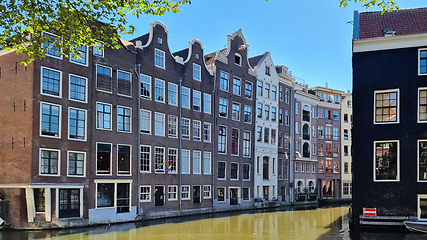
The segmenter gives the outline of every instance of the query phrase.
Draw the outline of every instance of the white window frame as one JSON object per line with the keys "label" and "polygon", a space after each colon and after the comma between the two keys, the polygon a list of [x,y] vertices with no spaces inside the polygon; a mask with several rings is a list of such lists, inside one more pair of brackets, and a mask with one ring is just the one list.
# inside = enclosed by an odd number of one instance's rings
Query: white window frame
{"label": "white window frame", "polygon": [[198,81],[202,81],[201,78],[201,66],[195,63],[193,63],[193,79]]}
{"label": "white window frame", "polygon": [[[219,98],[219,102],[221,102],[221,100],[225,101],[226,103],[225,108],[226,112],[225,110],[225,116],[221,116],[220,113],[220,111],[218,111],[218,113],[219,117],[224,118],[228,118],[228,99],[223,98]],[[219,108],[224,105],[219,104],[219,106],[218,104]]]}
{"label": "white window frame", "polygon": [[[186,149],[182,149],[181,154],[181,173],[184,174],[190,174],[191,172],[190,164],[191,158],[191,151]],[[189,154],[186,157],[188,156],[188,161],[186,168],[184,165],[184,160],[183,153],[185,152]],[[184,170],[186,170],[187,167],[188,171],[189,172],[185,171],[185,173]]]}
{"label": "white window frame", "polygon": [[[233,60],[234,64],[238,66],[242,66],[242,57],[239,53],[235,53],[235,58],[234,60],[233,58]],[[239,57],[239,63],[235,63],[237,62],[235,61],[236,57]]]}
{"label": "white window frame", "polygon": [[[212,132],[211,123],[205,122],[203,122],[203,141],[206,142],[211,142],[212,137],[210,136],[212,136]],[[207,130],[208,134],[205,134],[205,130]],[[205,128],[205,126],[210,126],[207,128]],[[208,138],[207,140],[205,136],[209,137]]]}
{"label": "white window frame", "polygon": [[[178,199],[178,185],[169,185],[168,188],[168,201],[177,201]],[[175,194],[175,198],[170,198],[170,194]],[[171,191],[171,188],[175,190],[176,191]]]}
{"label": "white window frame", "polygon": [[[141,202],[150,202],[152,201],[151,190],[151,185],[141,185],[138,187],[142,188],[144,187],[149,189],[149,192],[147,193],[143,193],[141,189],[140,191],[140,193],[139,200]],[[147,197],[148,195],[148,200],[141,200],[141,196],[144,194],[146,194]]]}
{"label": "white window frame", "polygon": [[211,114],[212,110],[211,109],[211,99],[212,99],[210,94],[204,93],[203,96],[203,112],[209,114]]}
{"label": "white window frame", "polygon": [[[163,113],[155,112],[154,119],[155,123],[154,134],[157,136],[165,136],[165,114]],[[157,132],[158,127],[158,124],[164,125],[162,127],[162,132]],[[164,119],[162,120],[158,120],[157,117],[161,117],[160,116]]]}
{"label": "white window frame", "polygon": [[[227,141],[228,131],[227,133],[228,129],[227,126],[221,125],[219,125],[218,128],[218,144],[219,144],[219,136],[220,138],[219,131],[219,127],[221,127],[225,128],[225,136],[224,149],[225,147],[224,152],[220,152],[218,151],[218,153],[218,154],[225,155],[227,154]],[[219,151],[219,145],[218,148]]]}
{"label": "white window frame", "polygon": [[[178,106],[178,89],[179,89],[177,84],[172,83],[168,83],[168,104],[174,106]],[[175,96],[173,97],[172,98],[170,93],[174,93]],[[172,99],[175,103],[171,102]]]}
{"label": "white window frame", "polygon": [[[86,152],[78,151],[67,150],[67,177],[86,177]],[[70,165],[69,160],[70,162],[69,155],[71,153],[83,154],[83,174],[81,175],[71,175],[69,172]]]}
{"label": "white window frame", "polygon": [[[231,113],[232,120],[237,121],[239,121],[240,122],[241,108],[242,110],[241,105],[241,104],[237,102],[232,102],[232,115]],[[234,110],[234,106],[238,106],[238,111],[239,109],[237,116],[237,118],[235,118]]]}
{"label": "white window frame", "polygon": [[[193,167],[192,165],[193,174],[198,174],[199,176],[202,172],[201,167],[202,169],[202,153],[203,152],[194,150],[193,152],[192,163]],[[195,156],[195,154],[199,154],[198,161],[197,160]],[[194,165],[198,164],[198,168]]]}
{"label": "white window frame", "polygon": [[[41,66],[40,77],[40,94],[42,95],[51,97],[56,98],[62,98],[62,83],[63,79],[62,75],[63,75],[62,71],[55,69],[43,66]],[[43,93],[43,71],[44,69],[57,72],[59,73],[59,87],[58,92],[59,90],[59,96],[52,95],[47,93]]]}
{"label": "white window frame", "polygon": [[420,60],[421,62],[421,51],[427,51],[427,48],[421,48],[419,49],[418,50],[418,75],[420,76],[427,75],[427,71],[426,73],[421,73],[420,69],[421,67]]}
{"label": "white window frame", "polygon": [[[61,150],[59,149],[43,148],[39,148],[39,161],[38,165],[39,169],[39,176],[48,176],[59,177],[61,174]],[[58,153],[57,174],[42,173],[41,170],[41,161],[42,151],[54,151]],[[67,170],[68,172],[68,169]]]}
{"label": "white window frame", "polygon": [[[182,185],[181,188],[181,200],[191,200],[190,185]],[[183,194],[188,194],[188,197],[183,197]],[[188,188],[188,192],[187,190],[186,188]],[[184,190],[185,188],[185,192]]]}
{"label": "white window frame", "polygon": [[[76,62],[76,60],[81,60],[73,57],[71,52],[70,52],[69,57],[69,62],[75,64],[83,66],[88,67],[89,58],[88,53],[89,55],[89,48],[87,46],[82,46],[84,47],[86,48],[85,57],[85,63]],[[79,46],[79,47],[83,47],[81,46]],[[76,54],[79,55],[81,54]],[[71,49],[69,50],[71,51]]]}
{"label": "white window frame", "polygon": [[[373,144],[373,182],[400,182],[400,141],[398,140],[383,140],[381,141],[374,141]],[[397,144],[397,167],[396,180],[377,180],[376,177],[376,143],[389,143],[392,142],[396,142]]]}
{"label": "white window frame", "polygon": [[[228,73],[224,71],[220,71],[220,84],[219,82],[220,86],[220,90],[227,92],[229,91],[229,75]],[[227,83],[226,87],[225,85],[226,89],[223,89],[221,83],[221,82],[223,78],[221,78],[221,73],[223,73],[227,75]]]}
{"label": "white window frame", "polygon": [[423,221],[427,220],[427,218],[421,218],[421,210],[420,205],[421,199],[425,199],[427,198],[427,194],[418,194],[417,197],[417,216],[418,220]]}
{"label": "white window frame", "polygon": [[206,175],[211,175],[212,173],[212,156],[211,152],[205,151],[203,153],[203,174]]}
{"label": "white window frame", "polygon": [[[88,78],[84,77],[75,74],[71,74],[70,72],[68,80],[68,86],[69,90],[68,91],[68,99],[71,101],[79,102],[83,103],[87,103],[88,101]],[[78,78],[84,79],[85,81],[85,91],[84,96],[85,94],[85,100],[83,101],[76,99],[72,99],[71,96],[71,82],[70,80],[72,76]]]}
{"label": "white window frame", "polygon": [[97,170],[98,172],[97,165],[97,160],[95,166],[96,164],[95,170],[96,176],[111,176],[112,174],[112,164],[113,152],[113,148],[112,143],[104,142],[98,142],[94,143],[96,144],[96,153],[95,157],[97,157],[98,149],[98,144],[109,144],[110,146],[110,172],[105,174],[103,173],[98,173]]}
{"label": "white window frame", "polygon": [[[420,91],[427,91],[427,87],[419,87],[418,90],[417,107],[417,123],[427,123],[427,119],[425,120],[420,120]],[[426,76],[427,74],[427,73],[425,74]]]}
{"label": "white window frame", "polygon": [[[190,109],[191,103],[191,93],[190,88],[189,88],[182,86],[181,91],[181,104],[182,108]],[[183,95],[188,96],[188,104],[184,105],[183,96],[185,96]],[[184,94],[184,90],[187,91],[188,91],[188,95],[186,94]]]}
{"label": "white window frame", "polygon": [[417,182],[427,182],[427,179],[423,180],[420,180],[420,167],[419,169],[420,161],[420,142],[427,142],[427,139],[418,139],[417,142]]}
{"label": "white window frame", "polygon": [[[141,93],[142,89],[141,91],[141,85],[147,84],[149,87],[148,91],[149,95],[149,96],[142,95],[140,92],[140,94],[141,98],[148,99],[146,100],[151,100],[152,94],[153,96],[151,86],[152,85],[151,81],[152,77],[144,74],[140,74],[140,82],[139,80],[140,85],[139,90]],[[142,82],[143,77],[149,80],[149,82],[148,83]]]}
{"label": "white window frame", "polygon": [[146,112],[150,114],[149,115],[148,122],[149,120],[148,127],[149,127],[148,131],[149,131],[148,133],[144,132],[141,131],[142,121],[140,121],[140,123],[139,130],[141,134],[146,134],[151,135],[151,121],[152,119],[151,112],[150,110],[140,109],[140,119],[142,119],[141,114],[142,112]]}
{"label": "white window frame", "polygon": [[[40,105],[39,128],[39,136],[43,137],[60,139],[61,137],[62,119],[62,106],[60,105],[47,102],[40,101]],[[54,136],[44,135],[42,133],[42,106],[43,104],[52,105],[59,107],[59,111],[58,128],[58,136]]]}
{"label": "white window frame", "polygon": [[[152,156],[153,162],[155,166],[154,170],[156,174],[164,174],[166,170],[165,163],[166,163],[165,159],[167,154],[166,149],[165,147],[155,146],[154,147]],[[163,149],[163,155],[162,164],[160,168],[157,167],[156,156],[156,149]]]}
{"label": "white window frame", "polygon": [[212,190],[211,192],[212,188],[211,185],[203,185],[203,199],[211,199],[212,197]]}
{"label": "white window frame", "polygon": [[[168,118],[168,137],[173,138],[178,138],[178,122],[179,124],[178,118],[177,116],[169,115]],[[173,119],[175,119],[175,123],[174,125],[175,127],[175,135],[171,135],[169,132],[171,123],[172,123],[174,123],[174,122]],[[171,118],[172,120],[172,122],[171,122]],[[173,127],[173,124],[172,125]]]}
{"label": "white window frame", "polygon": [[[191,134],[192,130],[191,125],[191,120],[187,118],[182,118],[181,121],[181,138],[185,140],[191,140]],[[188,122],[188,135],[186,134],[185,136],[182,130],[182,127],[183,125],[185,119],[185,122]]]}
{"label": "white window frame", "polygon": [[[86,142],[87,140],[87,111],[86,109],[82,109],[73,107],[68,107],[68,133],[67,138],[68,140],[77,141],[82,141]],[[70,116],[71,116],[70,112],[72,109],[75,110],[79,111],[83,111],[84,113],[85,120],[84,121],[84,139],[78,139],[70,138],[70,129],[71,131],[70,122]]]}
{"label": "white window frame", "polygon": [[[242,153],[243,157],[247,157],[250,158],[251,156],[251,131],[248,131],[244,130],[243,133],[242,138],[243,144],[242,142],[243,146],[242,151],[243,151]],[[245,154],[245,142],[248,142],[248,147],[247,152],[250,154],[246,155]],[[245,137],[245,133],[248,133],[250,138],[245,140],[244,135]]]}
{"label": "white window frame", "polygon": [[[117,120],[117,132],[126,133],[132,133],[132,108],[130,107],[125,106],[117,105],[117,116],[116,114]],[[129,131],[127,131],[119,130],[119,126],[118,122],[119,118],[119,111],[118,109],[120,108],[129,109],[130,114],[129,119]]]}
{"label": "white window frame", "polygon": [[[126,213],[130,213],[132,210],[131,211],[132,203],[132,180],[109,180],[99,179],[95,179],[94,182],[96,187],[95,196],[95,209],[115,209],[116,214],[117,212],[117,184],[120,183],[129,184],[129,212]],[[100,183],[107,183],[114,184],[114,191],[115,189],[114,196],[114,205],[111,207],[98,207],[97,204],[97,200],[98,200],[96,196],[97,196],[98,185],[96,185]],[[150,188],[150,192],[151,194],[151,190]],[[150,198],[151,200],[151,195]]]}
{"label": "white window frame", "polygon": [[[96,91],[102,92],[109,93],[111,94],[113,90],[112,75],[113,70],[112,67],[107,66],[99,64],[97,64],[95,65],[96,73],[96,80],[95,85]],[[98,66],[106,68],[109,68],[110,70],[111,86],[111,91],[101,90],[103,89],[98,89],[98,74],[97,69],[98,71]]]}
{"label": "white window frame", "polygon": [[[95,45],[93,47],[93,55],[96,56],[100,57],[104,57],[104,47],[103,49],[104,44],[103,43],[99,41],[95,41]],[[101,45],[102,48],[101,49],[97,46]],[[100,52],[103,54],[98,54],[98,52]]]}
{"label": "white window frame", "polygon": [[191,131],[193,138],[194,141],[202,141],[202,122],[197,120],[193,120],[193,125],[191,129]]}
{"label": "white window frame", "polygon": [[[103,130],[112,131],[112,111],[113,107],[112,109],[112,104],[101,102],[96,102],[96,129],[99,130]],[[107,105],[111,106],[110,107],[110,128],[99,128],[98,125],[98,112],[97,107],[98,109],[98,104]]]}
{"label": "white window frame", "polygon": [[[154,98],[156,102],[165,103],[165,97],[166,99],[165,92],[165,88],[166,86],[165,81],[157,78],[155,78],[154,94]],[[158,100],[156,97],[157,93],[156,92],[157,89],[160,89],[161,91],[161,95],[163,99],[162,100]],[[163,85],[163,87],[159,86],[157,86],[157,82],[162,83]]]}
{"label": "white window frame", "polygon": [[[116,75],[117,83],[117,95],[126,97],[131,98],[132,98],[132,73],[127,71],[121,70],[117,70],[117,77]],[[130,90],[130,95],[129,95],[118,93],[119,81],[119,74],[118,74],[119,72],[126,73],[124,74],[129,74]]]}
{"label": "white window frame", "polygon": [[[61,47],[59,53],[59,56],[52,55],[48,53],[45,55],[56,59],[58,59],[62,60],[63,58],[63,54],[62,56],[63,51]],[[47,34],[50,35],[55,38],[59,38],[58,35],[51,33],[52,32],[43,31],[42,34],[43,35]],[[41,46],[43,48],[44,48],[42,44]],[[48,44],[47,42],[46,44]]]}
{"label": "white window frame", "polygon": [[[238,77],[234,76],[233,77],[233,82],[232,87],[233,85],[232,91],[234,95],[241,96],[242,88],[242,79]],[[235,88],[234,80],[238,80],[239,81],[239,85],[238,88]]]}
{"label": "white window frame", "polygon": [[[239,181],[240,174],[239,173],[240,169],[238,168],[240,167],[238,162],[230,162],[230,180],[233,181]],[[237,174],[236,178],[232,178],[231,172],[232,168],[231,169],[232,164],[238,165],[237,166]]]}
{"label": "white window frame", "polygon": [[[165,51],[163,51],[159,49],[155,48],[154,55],[154,64],[155,66],[160,68],[165,69]],[[160,60],[159,63],[161,65],[158,65],[156,59],[158,58]],[[158,54],[158,53],[162,53],[162,56]]]}
{"label": "white window frame", "polygon": [[[141,148],[142,147],[148,147],[149,151],[148,154],[149,152],[149,157],[148,161],[149,161],[148,165],[148,169],[150,170],[146,171],[141,170],[141,154],[139,157],[139,171],[142,173],[151,173],[152,164],[152,160],[153,154],[152,156],[151,146],[149,145],[140,145],[140,153],[142,153]],[[144,153],[146,153],[145,151]]]}
{"label": "white window frame", "polygon": [[[373,123],[374,125],[387,124],[399,124],[400,122],[400,89],[398,88],[394,88],[396,89],[392,89],[378,90],[374,91],[373,112]],[[397,100],[396,109],[396,121],[394,122],[376,122],[376,94],[380,93],[391,93],[393,92],[397,92]]]}
{"label": "white window frame", "polygon": [[[200,91],[194,90],[193,91],[193,99],[192,103],[193,102],[192,106],[193,111],[201,112],[202,110],[202,96]],[[197,99],[198,101],[196,101]],[[198,102],[198,104],[196,103]],[[197,108],[198,106],[198,110]]]}

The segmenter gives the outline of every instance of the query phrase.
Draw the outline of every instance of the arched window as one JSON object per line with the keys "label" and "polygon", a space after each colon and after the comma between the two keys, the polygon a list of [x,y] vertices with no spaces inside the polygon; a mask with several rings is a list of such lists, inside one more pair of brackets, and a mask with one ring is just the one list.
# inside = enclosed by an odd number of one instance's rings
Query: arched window
{"label": "arched window", "polygon": [[315,187],[314,186],[314,182],[313,181],[309,181],[308,186],[309,193],[310,192],[314,192]]}
{"label": "arched window", "polygon": [[310,158],[310,149],[309,142],[308,144],[307,142],[303,144],[303,157],[306,158]]}
{"label": "arched window", "polygon": [[302,181],[298,181],[297,185],[297,189],[298,193],[301,193],[303,189],[303,185]]}

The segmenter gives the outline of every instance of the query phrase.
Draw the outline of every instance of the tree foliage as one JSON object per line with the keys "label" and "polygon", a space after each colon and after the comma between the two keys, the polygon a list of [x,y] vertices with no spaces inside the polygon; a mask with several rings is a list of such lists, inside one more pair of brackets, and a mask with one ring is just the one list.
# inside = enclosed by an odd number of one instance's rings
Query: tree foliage
{"label": "tree foliage", "polygon": [[399,10],[399,8],[395,1],[393,0],[340,0],[340,6],[347,7],[349,2],[350,2],[354,1],[355,3],[360,2],[362,2],[364,8],[369,8],[375,6],[382,10],[382,13],[387,12],[385,11],[390,12],[394,10]]}
{"label": "tree foliage", "polygon": [[[80,45],[91,46],[96,44],[95,40],[103,41],[104,47],[119,48],[119,34],[133,34],[135,27],[127,23],[127,15],[138,17],[143,14],[162,15],[167,12],[178,12],[183,4],[190,3],[190,0],[48,0],[1,0],[0,7],[0,44],[4,50],[9,50],[28,55],[28,60],[24,63],[43,58],[46,54],[48,49],[41,47],[47,44],[53,45],[62,52],[58,53],[67,57],[70,51],[75,57],[79,53],[77,49]],[[50,32],[58,37],[54,38],[41,34],[44,32]]]}

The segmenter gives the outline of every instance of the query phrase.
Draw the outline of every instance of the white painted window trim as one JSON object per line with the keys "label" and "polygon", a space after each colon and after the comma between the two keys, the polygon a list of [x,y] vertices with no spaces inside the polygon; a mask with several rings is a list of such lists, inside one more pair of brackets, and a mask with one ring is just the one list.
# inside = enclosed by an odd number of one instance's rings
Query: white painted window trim
{"label": "white painted window trim", "polygon": [[427,51],[427,48],[422,48],[418,49],[418,56],[417,63],[418,61],[418,66],[417,73],[418,71],[418,76],[423,76],[427,75],[427,73],[421,73],[420,70],[420,66],[421,68],[420,64],[421,56],[420,52],[423,51]]}
{"label": "white painted window trim", "polygon": [[[50,138],[61,139],[62,121],[62,105],[60,105],[52,103],[40,101],[40,106],[39,113],[40,111],[39,122],[39,136],[42,137]],[[58,137],[45,135],[42,134],[42,106],[43,104],[52,105],[59,107],[59,111],[58,130]]]}
{"label": "white painted window trim", "polygon": [[96,153],[95,158],[97,157],[98,149],[98,144],[109,144],[110,146],[110,173],[106,174],[102,174],[101,172],[101,174],[96,171],[98,171],[97,168],[97,162],[96,160],[95,175],[98,176],[112,176],[112,160],[113,150],[112,143],[102,142],[98,142],[94,143],[96,144]]}
{"label": "white painted window trim", "polygon": [[[71,102],[72,101],[83,103],[88,103],[88,78],[84,77],[75,74],[71,74],[70,72],[69,76],[68,81],[69,82],[68,87],[69,88],[68,93],[68,98]],[[69,96],[71,96],[70,89],[71,91],[71,80],[70,82],[71,76],[77,77],[80,78],[85,79],[85,101],[77,100],[78,99],[73,99]]]}
{"label": "white painted window trim", "polygon": [[[128,144],[116,144],[116,156],[117,161],[116,162],[117,176],[132,176],[132,145]],[[118,157],[119,155],[118,151],[119,149],[118,147],[119,145],[124,146],[129,146],[130,148],[129,165],[129,173],[120,173],[119,170],[119,161],[120,161]]]}
{"label": "white painted window trim", "polygon": [[[39,176],[47,176],[56,177],[60,177],[61,173],[61,151],[60,149],[44,148],[39,148],[39,161],[38,165],[39,171],[38,170]],[[58,152],[58,173],[56,174],[45,174],[41,172],[41,153],[43,150],[50,151],[54,151]],[[68,172],[68,169],[67,170]]]}
{"label": "white painted window trim", "polygon": [[[73,107],[68,107],[68,130],[67,139],[73,141],[81,141],[86,142],[87,140],[87,122],[87,111],[86,109],[82,109]],[[84,113],[85,118],[84,127],[84,139],[76,139],[70,138],[70,115],[71,117],[70,110],[73,109],[79,111],[83,111]]]}
{"label": "white painted window trim", "polygon": [[[150,157],[149,158],[149,163],[148,165],[149,169],[150,170],[146,171],[141,170],[141,156],[139,156],[139,171],[142,173],[149,173],[153,172],[151,170],[153,161],[153,157],[151,149],[152,149],[150,145],[140,145],[140,150],[141,150],[141,147],[147,147],[149,148],[149,152],[148,152]],[[142,151],[140,151],[141,153],[142,153]],[[131,161],[132,163],[132,158]]]}
{"label": "white painted window trim", "polygon": [[[119,105],[117,105],[117,116],[116,114],[117,119],[117,132],[126,133],[131,134],[132,132],[132,108],[130,107]],[[130,115],[129,120],[130,118],[129,125],[129,131],[122,131],[118,129],[119,126],[118,121],[119,114],[119,110],[118,109],[120,108],[129,109],[130,111]]]}
{"label": "white painted window trim", "polygon": [[[112,131],[112,108],[113,110],[112,104],[108,103],[100,102],[96,102],[96,123],[95,123],[97,131],[98,130],[103,130]],[[98,109],[97,111],[98,104],[107,105],[111,106],[110,107],[110,127],[109,129],[105,128],[98,128]]]}
{"label": "white painted window trim", "polygon": [[[62,88],[63,74],[61,70],[59,70],[43,66],[41,66],[40,77],[40,95],[49,96],[49,97],[58,98],[62,99]],[[59,96],[57,96],[49,94],[43,93],[43,70],[46,69],[52,71],[59,72]]]}
{"label": "white painted window trim", "polygon": [[[373,123],[374,125],[389,124],[399,124],[400,122],[400,90],[399,88],[395,88],[395,89],[376,90],[374,92],[373,111]],[[396,122],[376,122],[376,94],[379,93],[390,93],[392,92],[397,92],[396,116]]]}
{"label": "white painted window trim", "polygon": [[[128,98],[132,98],[132,73],[127,71],[121,70],[118,69],[117,72],[116,76],[117,86],[117,95],[120,96],[126,97]],[[126,73],[129,74],[130,78],[130,95],[127,95],[118,93],[118,85],[119,83],[118,72]]]}
{"label": "white painted window trim", "polygon": [[[400,141],[398,140],[383,140],[381,141],[374,141],[373,144],[373,182],[400,182]],[[396,142],[397,144],[397,167],[396,180],[376,180],[376,170],[375,172],[376,166],[376,143],[388,143],[391,142]]]}
{"label": "white painted window trim", "polygon": [[[86,162],[87,156],[86,152],[79,151],[67,150],[67,177],[78,177],[82,178],[86,177]],[[83,175],[70,175],[69,172],[69,153],[74,153],[83,154],[84,158],[83,163]]]}
{"label": "white painted window trim", "polygon": [[69,62],[74,64],[86,67],[88,67],[89,59],[89,48],[88,46],[84,46],[86,49],[86,54],[85,52],[86,57],[85,60],[86,58],[85,64],[74,61],[74,57],[73,59],[72,55],[70,51],[69,58]]}
{"label": "white painted window trim", "polygon": [[427,120],[420,120],[420,110],[419,112],[420,108],[420,91],[427,91],[427,87],[419,87],[418,89],[417,106],[417,123],[427,123]]}

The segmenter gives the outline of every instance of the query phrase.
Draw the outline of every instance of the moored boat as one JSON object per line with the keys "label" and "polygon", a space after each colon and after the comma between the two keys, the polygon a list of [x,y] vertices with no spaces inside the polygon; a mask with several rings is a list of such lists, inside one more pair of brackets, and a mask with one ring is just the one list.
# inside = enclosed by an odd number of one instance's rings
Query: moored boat
{"label": "moored boat", "polygon": [[411,231],[416,232],[418,232],[427,233],[427,222],[409,221],[404,221],[405,226]]}

